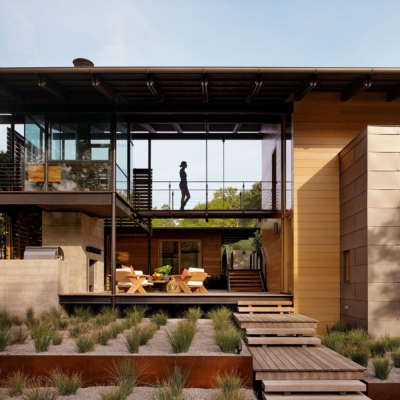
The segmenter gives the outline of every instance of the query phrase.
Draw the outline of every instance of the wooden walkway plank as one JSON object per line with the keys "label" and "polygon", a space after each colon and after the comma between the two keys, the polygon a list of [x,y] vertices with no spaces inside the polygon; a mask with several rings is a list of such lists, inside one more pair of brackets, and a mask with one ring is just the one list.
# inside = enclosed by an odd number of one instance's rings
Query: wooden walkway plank
{"label": "wooden walkway plank", "polygon": [[289,347],[288,346],[287,351],[298,357],[299,360],[300,358],[309,371],[323,371],[323,368],[309,358],[305,357],[298,349],[297,347]]}
{"label": "wooden walkway plank", "polygon": [[326,347],[321,345],[319,347],[323,353],[330,357],[334,358],[335,360],[336,361],[348,369],[360,370],[363,371],[368,369],[354,362],[353,360],[349,359],[342,355]]}
{"label": "wooden walkway plank", "polygon": [[334,371],[339,371],[342,369],[339,367],[323,354],[322,354],[320,350],[319,352],[317,347],[311,347],[306,349],[309,351],[307,353],[315,357],[315,359],[321,360],[320,361],[320,362],[328,366],[329,370]]}
{"label": "wooden walkway plank", "polygon": [[[257,362],[260,368],[259,370],[269,371],[269,370],[277,368],[277,367],[271,360],[268,364],[264,358],[263,355],[258,352],[258,349],[252,349],[251,353],[254,358]],[[273,366],[275,368],[270,368]]]}
{"label": "wooden walkway plank", "polygon": [[276,349],[278,353],[279,353],[289,361],[297,371],[304,371],[307,369],[289,352],[288,352],[286,347],[277,347]]}
{"label": "wooden walkway plank", "polygon": [[249,335],[295,335],[299,334],[304,335],[312,335],[316,334],[316,329],[312,328],[246,328],[246,334]]}
{"label": "wooden walkway plank", "polygon": [[287,369],[287,371],[298,371],[298,369],[287,357],[281,356],[283,355],[279,352],[279,348],[277,347],[269,347],[268,350],[269,354],[272,354],[284,364]]}
{"label": "wooden walkway plank", "polygon": [[250,345],[278,345],[282,346],[287,345],[285,346],[292,345],[317,345],[321,344],[321,339],[314,337],[291,337],[277,336],[279,337],[273,336],[269,336],[267,337],[247,337],[247,343]]}
{"label": "wooden walkway plank", "polygon": [[259,353],[263,355],[264,358],[267,358],[273,361],[273,363],[277,366],[276,371],[289,371],[290,366],[289,364],[289,369],[287,364],[285,364],[283,360],[276,356],[274,352],[273,353],[270,349],[260,348]]}
{"label": "wooden walkway plank", "polygon": [[299,353],[300,352],[306,357],[321,367],[323,371],[333,371],[333,369],[331,365],[325,362],[319,358],[314,356],[314,354],[310,353],[308,348],[298,348]]}

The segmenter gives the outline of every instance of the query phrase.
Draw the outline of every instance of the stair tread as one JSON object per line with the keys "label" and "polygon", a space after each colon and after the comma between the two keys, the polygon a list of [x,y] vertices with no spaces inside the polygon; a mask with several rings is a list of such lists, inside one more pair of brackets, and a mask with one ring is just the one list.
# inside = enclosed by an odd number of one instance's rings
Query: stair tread
{"label": "stair tread", "polygon": [[343,392],[366,391],[366,385],[360,381],[356,380],[275,380],[273,381],[263,380],[262,385],[264,392]]}
{"label": "stair tread", "polygon": [[344,395],[331,394],[321,393],[306,393],[290,395],[279,394],[273,393],[274,394],[268,393],[263,393],[263,400],[306,400],[310,399],[311,400],[366,400],[370,398],[360,392],[353,393]]}
{"label": "stair tread", "polygon": [[267,344],[276,345],[296,345],[309,344],[316,345],[321,344],[321,339],[316,337],[247,337],[247,343],[250,345],[269,345]]}
{"label": "stair tread", "polygon": [[308,335],[315,334],[316,334],[316,329],[312,328],[246,328],[246,334],[249,335],[283,335],[304,334]]}

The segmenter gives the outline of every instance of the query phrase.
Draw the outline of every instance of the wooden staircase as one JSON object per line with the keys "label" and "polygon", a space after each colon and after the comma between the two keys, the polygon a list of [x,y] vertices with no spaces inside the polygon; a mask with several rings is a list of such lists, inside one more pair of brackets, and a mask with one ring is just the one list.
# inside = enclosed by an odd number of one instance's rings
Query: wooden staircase
{"label": "wooden staircase", "polygon": [[252,270],[246,269],[241,270],[235,269],[237,270],[229,270],[228,279],[228,292],[265,292],[265,286],[260,270]]}
{"label": "wooden staircase", "polygon": [[362,381],[365,368],[355,363],[351,360],[321,345],[321,340],[316,336],[317,320],[298,314],[294,313],[291,302],[285,301],[278,302],[268,301],[250,302],[242,301],[238,303],[238,313],[234,313],[234,319],[239,326],[246,331],[246,341],[250,352],[253,356],[253,368],[255,380],[261,382],[263,391],[262,395],[264,400],[332,400],[336,399],[345,400],[365,400],[369,398],[360,392],[366,391],[366,386]]}

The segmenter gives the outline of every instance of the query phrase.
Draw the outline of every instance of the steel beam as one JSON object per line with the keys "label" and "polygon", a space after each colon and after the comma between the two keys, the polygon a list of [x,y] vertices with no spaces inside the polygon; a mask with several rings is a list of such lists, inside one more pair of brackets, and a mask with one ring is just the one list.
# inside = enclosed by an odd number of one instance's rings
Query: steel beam
{"label": "steel beam", "polygon": [[146,130],[150,133],[153,134],[157,134],[157,130],[152,127],[151,125],[147,124],[139,124],[142,128]]}
{"label": "steel beam", "polygon": [[294,95],[294,97],[296,101],[300,101],[307,93],[314,89],[317,85],[317,83],[316,74],[313,74],[299,87],[295,90]]}
{"label": "steel beam", "polygon": [[63,100],[69,101],[71,100],[71,96],[69,92],[62,86],[58,83],[43,75],[38,75],[38,86],[55,96]]}
{"label": "steel beam", "polygon": [[92,79],[92,83],[93,87],[94,87],[107,98],[111,100],[116,103],[122,103],[127,101],[120,95],[102,78],[97,74],[94,74]]}
{"label": "steel beam", "polygon": [[41,103],[7,104],[3,102],[0,106],[0,113],[7,114],[18,113],[35,114],[39,113],[60,114],[80,113],[83,114],[90,113],[99,114],[115,112],[119,114],[130,114],[134,115],[141,114],[177,114],[175,115],[194,114],[198,115],[205,114],[237,114],[266,115],[271,114],[276,115],[285,113],[289,114],[293,112],[293,104],[288,102],[270,103],[239,103],[235,102],[217,103],[122,103],[109,103],[105,102],[97,103]]}
{"label": "steel beam", "polygon": [[260,74],[258,74],[257,77],[254,82],[249,91],[249,93],[246,99],[246,103],[251,103],[256,97],[263,83],[261,79]]}
{"label": "steel beam", "polygon": [[348,100],[357,94],[362,92],[366,90],[371,87],[372,84],[371,79],[371,75],[367,75],[362,77],[355,82],[345,87],[341,93],[341,101],[344,101],[343,102]]}
{"label": "steel beam", "polygon": [[161,91],[153,76],[151,75],[149,75],[146,83],[150,91],[156,99],[158,102],[162,102],[165,100],[164,96]]}

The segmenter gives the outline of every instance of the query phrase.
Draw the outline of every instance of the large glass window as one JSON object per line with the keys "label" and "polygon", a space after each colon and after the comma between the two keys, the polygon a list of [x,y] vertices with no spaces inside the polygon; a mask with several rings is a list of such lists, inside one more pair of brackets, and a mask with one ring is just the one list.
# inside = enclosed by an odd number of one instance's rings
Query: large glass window
{"label": "large glass window", "polygon": [[172,266],[171,274],[181,274],[183,270],[192,267],[197,268],[201,268],[201,241],[183,241],[177,240],[175,241],[159,241],[159,266],[170,265]]}

